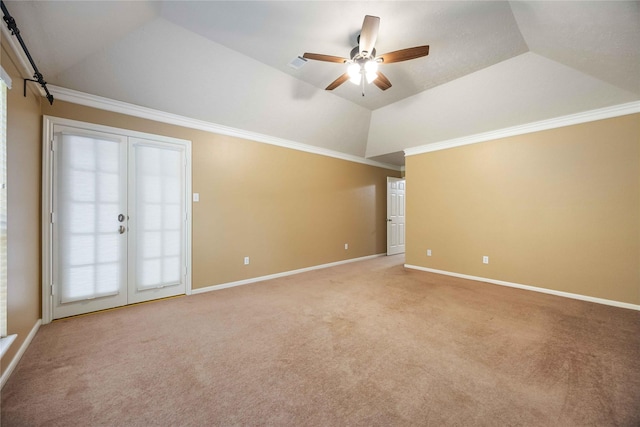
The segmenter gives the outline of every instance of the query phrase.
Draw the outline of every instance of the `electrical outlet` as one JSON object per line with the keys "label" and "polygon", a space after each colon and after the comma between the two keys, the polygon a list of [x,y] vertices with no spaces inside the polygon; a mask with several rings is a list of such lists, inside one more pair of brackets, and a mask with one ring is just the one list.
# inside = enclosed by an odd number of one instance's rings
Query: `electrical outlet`
{"label": "electrical outlet", "polygon": [[348,243],[345,243],[344,245],[344,249],[347,250],[348,250]]}
{"label": "electrical outlet", "polygon": [[427,249],[427,256],[431,256],[432,254],[432,253],[431,249]]}
{"label": "electrical outlet", "polygon": [[489,264],[489,257],[487,256],[483,256],[482,262],[484,263],[482,264]]}
{"label": "electrical outlet", "polygon": [[249,257],[244,257],[244,265],[249,265],[250,261]]}

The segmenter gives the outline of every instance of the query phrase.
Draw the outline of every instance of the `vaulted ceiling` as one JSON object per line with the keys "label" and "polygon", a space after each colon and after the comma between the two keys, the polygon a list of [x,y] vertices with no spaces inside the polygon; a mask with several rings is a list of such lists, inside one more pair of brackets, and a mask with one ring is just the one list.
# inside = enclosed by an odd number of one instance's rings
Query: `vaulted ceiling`
{"label": "vaulted ceiling", "polygon": [[[637,1],[506,2],[502,1],[363,1],[105,1],[6,1],[41,72],[50,84],[205,121],[394,164],[403,164],[403,149],[580,112],[640,100],[640,7]],[[323,89],[347,69],[345,64],[310,61],[297,70],[287,65],[297,56],[310,52],[349,57],[366,14],[382,18],[376,48],[378,54],[424,44],[430,45],[429,56],[380,68],[394,85],[384,92],[369,84],[363,97],[360,87],[347,83],[330,92]]]}

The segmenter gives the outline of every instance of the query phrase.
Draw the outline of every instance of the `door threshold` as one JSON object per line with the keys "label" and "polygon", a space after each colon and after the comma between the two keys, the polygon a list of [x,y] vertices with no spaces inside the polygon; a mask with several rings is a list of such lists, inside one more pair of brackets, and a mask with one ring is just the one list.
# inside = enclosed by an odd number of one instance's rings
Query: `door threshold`
{"label": "door threshold", "polygon": [[170,296],[151,300],[134,303],[116,307],[109,308],[101,310],[69,316],[60,318],[53,319],[52,322],[55,322],[61,320],[65,320],[89,316],[117,310],[129,308],[140,305],[147,304],[179,298],[187,296],[185,294],[179,294],[181,295]]}

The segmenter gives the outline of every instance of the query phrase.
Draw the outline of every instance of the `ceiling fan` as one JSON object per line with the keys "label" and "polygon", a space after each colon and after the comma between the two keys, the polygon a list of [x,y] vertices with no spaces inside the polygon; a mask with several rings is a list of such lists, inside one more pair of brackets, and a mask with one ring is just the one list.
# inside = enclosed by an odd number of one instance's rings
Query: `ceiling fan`
{"label": "ceiling fan", "polygon": [[389,89],[392,85],[388,78],[378,70],[378,65],[404,61],[422,57],[429,54],[429,45],[407,48],[377,56],[375,47],[381,18],[373,16],[366,15],[364,19],[361,32],[358,38],[358,45],[351,50],[350,59],[329,55],[310,53],[304,53],[303,58],[321,61],[350,64],[347,71],[327,86],[325,90],[333,90],[348,80],[356,84],[361,84],[363,89],[362,95],[364,96],[364,88],[365,82],[374,84],[383,91]]}

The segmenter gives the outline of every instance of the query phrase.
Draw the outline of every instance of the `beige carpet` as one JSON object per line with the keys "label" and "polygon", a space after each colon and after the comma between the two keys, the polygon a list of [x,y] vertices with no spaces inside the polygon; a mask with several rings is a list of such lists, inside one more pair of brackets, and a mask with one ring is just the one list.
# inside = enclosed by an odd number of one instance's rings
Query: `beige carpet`
{"label": "beige carpet", "polygon": [[203,426],[207,425],[386,426],[421,425],[640,426],[640,312],[404,269],[402,256],[379,258],[265,282],[58,321],[42,327],[2,392],[2,426]]}

